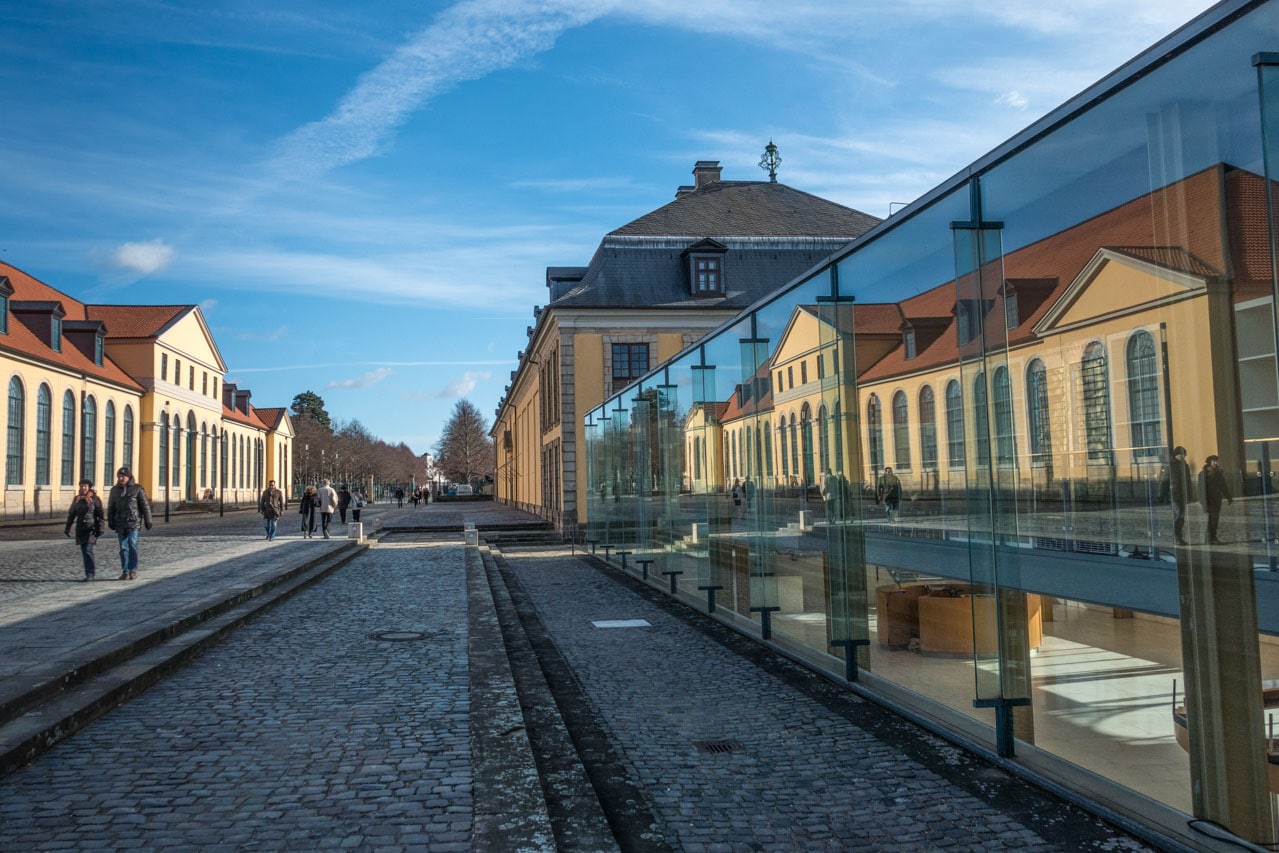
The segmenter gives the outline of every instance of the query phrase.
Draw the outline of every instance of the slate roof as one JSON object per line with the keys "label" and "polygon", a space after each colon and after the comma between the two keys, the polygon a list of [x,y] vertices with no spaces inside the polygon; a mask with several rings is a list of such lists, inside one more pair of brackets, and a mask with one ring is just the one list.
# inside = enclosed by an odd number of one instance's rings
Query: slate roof
{"label": "slate roof", "polygon": [[[601,243],[580,283],[552,302],[550,307],[712,309],[740,311],[805,273],[879,222],[875,217],[781,184],[772,182],[716,181],[679,195],[673,201],[607,234]],[[709,237],[729,248],[722,258],[723,296],[693,297],[687,279],[684,249]]]}

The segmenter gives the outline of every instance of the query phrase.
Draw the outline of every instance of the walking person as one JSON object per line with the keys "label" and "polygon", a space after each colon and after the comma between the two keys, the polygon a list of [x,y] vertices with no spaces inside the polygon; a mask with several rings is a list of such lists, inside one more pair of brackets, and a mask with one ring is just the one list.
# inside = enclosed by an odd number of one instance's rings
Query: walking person
{"label": "walking person", "polygon": [[312,538],[315,530],[316,513],[318,506],[318,497],[316,488],[312,485],[308,485],[305,489],[299,505],[299,512],[302,518],[301,527],[304,538]]}
{"label": "walking person", "polygon": [[94,491],[92,481],[84,479],[79,482],[79,490],[71,505],[68,513],[64,535],[70,536],[73,528],[75,529],[75,540],[80,549],[83,565],[85,582],[92,580],[96,577],[96,565],[94,553],[94,547],[104,530],[105,515],[102,503]]}
{"label": "walking person", "polygon": [[118,580],[132,580],[137,578],[139,530],[143,528],[149,531],[152,527],[151,508],[144,489],[134,480],[129,467],[121,467],[117,473],[117,482],[109,493],[106,511],[107,526],[118,535],[122,572]]}
{"label": "walking person", "polygon": [[323,538],[330,539],[329,530],[332,517],[338,505],[337,491],[332,488],[330,480],[325,479],[317,494],[318,503],[317,510],[320,516]]}
{"label": "walking person", "polygon": [[352,515],[352,521],[359,524],[362,509],[365,504],[365,500],[361,492],[357,489],[351,496],[350,508]]}
{"label": "walking person", "polygon": [[344,483],[337,489],[338,503],[337,508],[339,515],[341,524],[345,525],[347,522],[347,513],[353,496]]}
{"label": "walking person", "polygon": [[397,501],[397,508],[403,508],[403,502],[405,494],[403,488],[397,488],[395,492],[395,497]]}
{"label": "walking person", "polygon": [[1173,448],[1172,457],[1161,483],[1160,500],[1171,504],[1173,515],[1173,528],[1175,544],[1179,546],[1187,545],[1184,535],[1184,527],[1187,503],[1194,497],[1194,488],[1189,465],[1186,460],[1187,449],[1181,445]]}
{"label": "walking person", "polygon": [[893,472],[891,467],[885,467],[879,482],[877,492],[878,497],[884,503],[887,519],[896,522],[901,494],[901,486],[900,481]]}
{"label": "walking person", "polygon": [[263,516],[265,524],[266,539],[271,542],[275,537],[277,532],[278,520],[282,515],[284,510],[284,498],[282,492],[277,488],[275,480],[270,480],[266,488],[260,496],[258,511]]}
{"label": "walking person", "polygon": [[1233,500],[1224,473],[1221,469],[1218,455],[1211,455],[1206,458],[1204,466],[1198,477],[1199,495],[1201,505],[1207,515],[1207,544],[1225,544],[1218,538],[1218,529],[1222,500],[1232,504]]}

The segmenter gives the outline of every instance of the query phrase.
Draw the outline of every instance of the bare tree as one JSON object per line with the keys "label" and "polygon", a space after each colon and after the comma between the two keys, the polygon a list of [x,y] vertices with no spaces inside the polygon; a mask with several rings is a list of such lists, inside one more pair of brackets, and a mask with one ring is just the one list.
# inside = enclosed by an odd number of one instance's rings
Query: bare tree
{"label": "bare tree", "polygon": [[494,445],[488,435],[488,426],[477,407],[464,398],[457,403],[449,420],[446,424],[438,448],[439,465],[449,479],[455,482],[469,483],[493,472]]}

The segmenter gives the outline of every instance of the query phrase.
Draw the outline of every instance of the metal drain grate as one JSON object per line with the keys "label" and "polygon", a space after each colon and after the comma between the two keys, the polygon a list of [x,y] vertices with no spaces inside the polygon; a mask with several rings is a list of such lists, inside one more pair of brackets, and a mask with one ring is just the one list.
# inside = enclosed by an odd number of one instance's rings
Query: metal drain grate
{"label": "metal drain grate", "polygon": [[700,741],[695,743],[696,748],[701,752],[709,754],[730,754],[741,750],[743,746],[741,742],[729,739],[724,739],[720,740],[712,740]]}
{"label": "metal drain grate", "polygon": [[370,639],[398,642],[405,642],[420,641],[428,638],[427,632],[407,630],[388,630],[386,631],[374,632],[368,635]]}

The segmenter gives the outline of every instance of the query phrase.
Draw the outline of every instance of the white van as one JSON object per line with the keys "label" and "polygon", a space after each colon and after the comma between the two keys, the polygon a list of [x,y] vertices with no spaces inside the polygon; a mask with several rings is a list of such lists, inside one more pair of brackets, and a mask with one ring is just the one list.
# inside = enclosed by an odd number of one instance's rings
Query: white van
{"label": "white van", "polygon": [[457,496],[471,496],[474,494],[472,485],[467,484],[456,485],[453,493]]}

